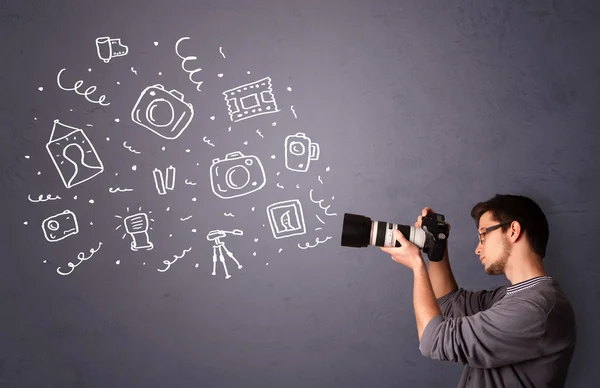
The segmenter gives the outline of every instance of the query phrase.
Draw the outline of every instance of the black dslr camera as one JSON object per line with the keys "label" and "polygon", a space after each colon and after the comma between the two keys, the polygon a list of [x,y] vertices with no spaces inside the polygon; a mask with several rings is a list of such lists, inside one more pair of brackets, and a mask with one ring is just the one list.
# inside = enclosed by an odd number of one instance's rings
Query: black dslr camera
{"label": "black dslr camera", "polygon": [[402,245],[393,236],[393,229],[398,229],[404,236],[409,241],[419,247],[422,251],[428,255],[429,261],[437,262],[442,261],[447,244],[447,239],[449,235],[449,228],[445,221],[444,215],[436,213],[430,212],[422,218],[422,228],[416,228],[412,226],[379,221],[374,221],[367,217],[360,215],[345,213],[343,223],[341,241],[341,246],[352,247],[365,247],[369,246],[388,247],[399,247]]}

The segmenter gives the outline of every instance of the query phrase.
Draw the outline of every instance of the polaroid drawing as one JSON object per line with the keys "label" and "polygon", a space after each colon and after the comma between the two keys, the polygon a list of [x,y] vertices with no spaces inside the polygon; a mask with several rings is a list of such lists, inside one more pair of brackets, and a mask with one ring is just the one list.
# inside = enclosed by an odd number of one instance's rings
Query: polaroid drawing
{"label": "polaroid drawing", "polygon": [[50,139],[46,146],[46,148],[66,188],[70,188],[91,179],[104,171],[103,165],[90,141],[83,130],[60,123],[59,120],[54,120],[54,124]]}
{"label": "polaroid drawing", "polygon": [[272,232],[275,239],[279,239],[296,235],[302,235],[306,233],[305,223],[303,213],[302,206],[299,200],[295,199],[293,200],[283,201],[272,204],[267,207],[267,213]]}
{"label": "polaroid drawing", "polygon": [[236,87],[223,92],[224,98],[227,104],[229,114],[231,121],[236,122],[260,115],[278,112],[277,104],[273,95],[270,76],[256,81]]}

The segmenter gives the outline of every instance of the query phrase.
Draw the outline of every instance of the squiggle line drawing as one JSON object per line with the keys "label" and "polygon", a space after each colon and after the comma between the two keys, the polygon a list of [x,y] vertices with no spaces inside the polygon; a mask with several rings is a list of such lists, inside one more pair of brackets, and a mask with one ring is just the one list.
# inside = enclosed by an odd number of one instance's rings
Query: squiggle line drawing
{"label": "squiggle line drawing", "polygon": [[317,214],[316,217],[322,224],[325,224],[325,222],[321,220],[321,219]]}
{"label": "squiggle line drawing", "polygon": [[223,57],[224,58],[226,58],[222,50],[222,47],[219,47],[219,50],[221,54]]}
{"label": "squiggle line drawing", "polygon": [[319,228],[315,228],[315,231],[322,230],[322,228],[318,227]]}
{"label": "squiggle line drawing", "polygon": [[323,199],[318,201],[315,201],[312,197],[312,195],[313,189],[310,189],[309,196],[310,196],[310,200],[314,203],[317,203],[321,209],[325,210],[325,215],[331,216],[336,215],[338,214],[336,213],[328,214],[327,211],[331,205],[324,207],[322,205]]}
{"label": "squiggle line drawing", "polygon": [[264,138],[264,137],[258,128],[256,131],[259,136],[263,138]]}
{"label": "squiggle line drawing", "polygon": [[81,262],[87,260],[92,257],[94,253],[98,251],[102,245],[102,242],[99,242],[99,245],[97,249],[91,248],[90,251],[90,256],[86,257],[84,253],[80,252],[77,257],[80,263],[76,264],[71,263],[73,262],[68,262],[67,266],[71,268],[70,272],[65,273],[60,271],[60,267],[57,268],[57,272],[61,275],[68,275],[73,272],[74,268],[81,264]]}
{"label": "squiggle line drawing", "polygon": [[214,147],[216,146],[212,143],[211,142],[205,135],[203,138],[203,141],[213,147]]}
{"label": "squiggle line drawing", "polygon": [[111,193],[122,192],[126,192],[133,191],[133,189],[122,189],[118,187],[113,189],[111,186],[109,189],[110,194]]}
{"label": "squiggle line drawing", "polygon": [[180,221],[185,221],[193,217],[192,216],[191,214],[190,216],[189,216],[185,218],[180,218]]}
{"label": "squiggle line drawing", "polygon": [[190,181],[187,179],[186,178],[184,182],[186,185],[190,185],[194,186],[198,184],[197,183]]}
{"label": "squiggle line drawing", "polygon": [[278,184],[276,186],[282,189],[284,189],[284,186],[280,185],[280,183],[276,183]]}
{"label": "squiggle line drawing", "polygon": [[236,216],[231,213],[224,213],[224,216],[230,217],[234,217]]}
{"label": "squiggle line drawing", "polygon": [[67,68],[63,68],[58,72],[56,80],[58,85],[62,90],[69,91],[74,91],[78,94],[84,96],[89,102],[96,103],[103,106],[107,106],[111,103],[102,104],[106,97],[105,95],[101,95],[97,101],[91,100],[88,96],[96,91],[97,87],[93,86],[88,87],[83,93],[78,90],[83,85],[83,80],[79,80],[74,84],[72,88],[65,88],[61,85],[60,80],[60,74]]}
{"label": "squiggle line drawing", "polygon": [[318,175],[318,179],[321,184],[323,184],[323,180],[322,182],[320,175]]}
{"label": "squiggle line drawing", "polygon": [[297,116],[295,111],[293,105],[291,105],[291,110],[293,113],[296,119],[297,119]]}
{"label": "squiggle line drawing", "polygon": [[156,270],[160,272],[165,272],[170,268],[171,264],[175,263],[177,260],[184,257],[186,253],[187,252],[191,251],[192,248],[190,247],[182,252],[181,256],[173,255],[174,258],[176,258],[172,261],[164,260],[163,263],[167,265],[167,268],[163,270],[159,269]]}
{"label": "squiggle line drawing", "polygon": [[40,194],[37,200],[32,199],[29,193],[28,197],[29,201],[34,202],[42,202],[56,200],[61,199],[61,197],[57,195],[57,196],[53,198],[51,195],[52,194],[47,194],[45,199],[43,199],[43,194]]}
{"label": "squiggle line drawing", "polygon": [[323,243],[331,239],[331,236],[327,236],[325,240],[324,241],[320,241],[318,236],[315,240],[316,241],[315,245],[310,246],[309,242],[307,242],[305,243],[305,247],[300,246],[300,244],[298,244],[298,247],[301,249],[315,248],[318,244]]}
{"label": "squiggle line drawing", "polygon": [[137,75],[137,71],[132,67],[131,66],[131,71],[136,75]]}
{"label": "squiggle line drawing", "polygon": [[123,147],[124,147],[133,153],[137,154],[141,154],[142,153],[135,150],[130,146],[128,146],[126,145],[126,141],[123,142]]}
{"label": "squiggle line drawing", "polygon": [[191,82],[197,85],[196,89],[201,92],[200,87],[203,82],[203,81],[198,82],[194,81],[192,77],[196,73],[202,70],[201,68],[197,68],[197,69],[191,71],[186,69],[184,64],[188,61],[193,60],[197,60],[197,56],[189,56],[185,57],[179,54],[178,50],[178,46],[181,41],[187,39],[191,39],[188,37],[182,37],[176,42],[175,49],[176,53],[182,60],[181,68],[189,74],[188,78],[189,78]]}

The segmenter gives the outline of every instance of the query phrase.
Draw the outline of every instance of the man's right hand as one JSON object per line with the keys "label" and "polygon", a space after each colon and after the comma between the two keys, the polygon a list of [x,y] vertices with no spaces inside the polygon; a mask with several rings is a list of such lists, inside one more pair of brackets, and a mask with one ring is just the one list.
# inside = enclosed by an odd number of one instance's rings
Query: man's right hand
{"label": "man's right hand", "polygon": [[[423,216],[425,216],[430,212],[435,213],[431,208],[427,207],[425,207],[422,211],[421,216],[420,214],[417,218],[417,220],[414,225],[417,228],[421,228],[422,226],[422,220]],[[451,228],[451,226],[449,223],[445,222],[448,226],[449,232]]]}

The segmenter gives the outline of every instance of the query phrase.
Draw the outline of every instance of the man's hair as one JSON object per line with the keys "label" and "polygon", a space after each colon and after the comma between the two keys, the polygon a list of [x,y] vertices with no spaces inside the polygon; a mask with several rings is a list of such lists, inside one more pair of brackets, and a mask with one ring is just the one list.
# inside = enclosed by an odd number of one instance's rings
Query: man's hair
{"label": "man's hair", "polygon": [[526,236],[534,252],[538,254],[543,259],[545,256],[546,248],[549,237],[549,229],[547,220],[545,214],[538,205],[532,199],[520,195],[496,194],[494,197],[484,202],[480,202],[475,205],[471,211],[471,217],[475,220],[478,231],[480,218],[485,212],[489,211],[493,220],[499,223],[510,223],[501,227],[502,232],[506,232],[509,228],[512,221],[519,221],[522,233],[527,231]]}

